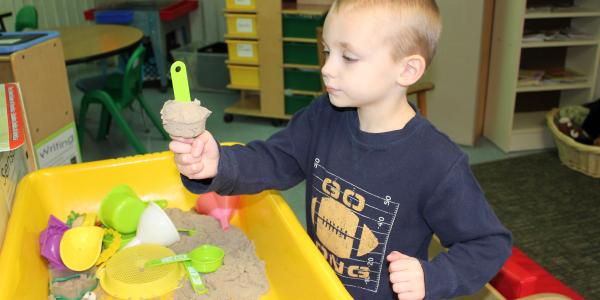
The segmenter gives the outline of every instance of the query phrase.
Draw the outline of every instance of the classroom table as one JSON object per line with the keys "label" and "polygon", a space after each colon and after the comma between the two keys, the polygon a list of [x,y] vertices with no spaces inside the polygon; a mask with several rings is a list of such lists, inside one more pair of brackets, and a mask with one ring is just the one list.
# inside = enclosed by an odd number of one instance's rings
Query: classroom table
{"label": "classroom table", "polygon": [[91,61],[108,57],[124,52],[129,52],[139,44],[143,37],[143,32],[134,27],[119,25],[86,25],[62,27],[56,29],[59,33],[63,46],[66,65],[68,65]]}

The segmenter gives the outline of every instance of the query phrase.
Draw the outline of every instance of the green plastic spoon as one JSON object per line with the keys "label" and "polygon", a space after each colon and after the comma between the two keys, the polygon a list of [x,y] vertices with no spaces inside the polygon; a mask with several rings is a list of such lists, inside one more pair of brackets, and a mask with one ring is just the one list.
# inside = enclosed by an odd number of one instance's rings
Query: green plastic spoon
{"label": "green plastic spoon", "polygon": [[194,249],[188,253],[171,256],[158,259],[153,259],[146,262],[144,266],[146,268],[179,262],[190,261],[193,267],[200,273],[209,273],[214,272],[222,265],[224,257],[224,251],[219,247],[213,245],[205,244]]}
{"label": "green plastic spoon", "polygon": [[199,295],[204,294],[208,292],[208,290],[205,286],[200,275],[197,270],[193,267],[191,262],[189,261],[184,261],[183,263],[188,275],[191,284],[194,291]]}
{"label": "green plastic spoon", "polygon": [[176,61],[170,66],[170,71],[174,93],[175,100],[181,102],[191,102],[190,92],[185,64],[180,61]]}

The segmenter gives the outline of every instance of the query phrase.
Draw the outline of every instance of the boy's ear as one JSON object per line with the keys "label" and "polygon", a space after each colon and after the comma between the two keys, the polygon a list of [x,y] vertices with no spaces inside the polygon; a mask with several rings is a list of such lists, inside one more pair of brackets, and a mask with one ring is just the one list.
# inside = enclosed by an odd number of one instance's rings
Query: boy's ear
{"label": "boy's ear", "polygon": [[411,55],[402,59],[400,65],[401,71],[397,79],[397,83],[402,86],[407,87],[417,82],[421,78],[424,73],[426,69],[426,62],[424,58],[420,55]]}

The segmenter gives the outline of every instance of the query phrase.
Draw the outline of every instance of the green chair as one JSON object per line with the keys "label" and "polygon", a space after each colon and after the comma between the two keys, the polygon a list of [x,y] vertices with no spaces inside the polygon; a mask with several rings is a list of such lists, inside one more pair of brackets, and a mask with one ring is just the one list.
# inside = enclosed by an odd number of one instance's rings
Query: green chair
{"label": "green chair", "polygon": [[21,31],[26,28],[33,29],[38,29],[38,16],[36,8],[32,5],[24,5],[18,12],[16,16],[15,31]]}
{"label": "green chair", "polygon": [[141,44],[133,53],[127,62],[124,73],[113,73],[85,79],[78,81],[76,85],[84,94],[81,102],[78,121],[78,133],[80,143],[83,143],[83,139],[85,131],[86,117],[90,104],[97,103],[102,104],[102,109],[97,139],[101,139],[105,138],[110,126],[111,119],[115,120],[118,126],[138,153],[142,154],[147,153],[147,150],[134,133],[121,113],[123,109],[131,107],[132,103],[137,100],[142,108],[159,131],[165,140],[169,139],[169,136],[163,128],[161,120],[152,112],[142,95],[142,68],[143,58],[146,50]]}

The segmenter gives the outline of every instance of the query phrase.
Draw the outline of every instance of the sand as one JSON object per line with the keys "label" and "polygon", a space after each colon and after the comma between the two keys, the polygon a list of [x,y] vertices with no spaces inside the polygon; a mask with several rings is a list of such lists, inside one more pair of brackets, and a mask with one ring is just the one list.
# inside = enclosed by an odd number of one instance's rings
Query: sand
{"label": "sand", "polygon": [[[236,299],[243,300],[258,299],[268,291],[269,287],[266,275],[264,262],[257,257],[254,245],[238,227],[231,225],[226,231],[222,230],[217,220],[211,217],[199,214],[193,211],[185,212],[175,208],[169,208],[165,210],[177,228],[186,229],[194,229],[198,232],[192,236],[182,233],[180,241],[169,247],[176,253],[185,253],[203,244],[212,244],[220,247],[225,251],[224,263],[216,272],[207,274],[200,274],[209,292],[203,295],[196,295],[192,288],[187,277],[183,278],[180,288],[174,291],[174,299],[178,300],[197,299]],[[94,274],[95,268],[85,272],[79,273],[82,277],[64,282],[52,284],[51,288],[58,295],[73,297],[88,289],[95,283],[95,277],[87,277],[86,274]],[[63,277],[74,273],[71,271],[52,271],[51,277]],[[107,296],[99,285],[95,292],[97,299],[102,299]],[[55,300],[50,295],[48,299]]]}
{"label": "sand", "polygon": [[268,291],[268,283],[265,272],[264,262],[257,257],[254,245],[239,228],[232,225],[228,230],[223,231],[218,222],[214,218],[198,214],[194,212],[184,212],[178,209],[167,209],[166,212],[178,228],[194,229],[198,232],[193,236],[181,235],[181,240],[175,244],[169,247],[177,253],[187,252],[202,244],[211,244],[221,247],[225,253],[225,259],[222,267],[214,273],[202,274],[203,281],[209,292],[204,295],[196,295],[187,279],[181,288],[176,290],[174,299],[257,299]]}
{"label": "sand", "polygon": [[203,133],[205,129],[205,122],[212,112],[206,108],[201,106],[201,102],[195,98],[192,102],[182,102],[173,100],[169,100],[165,102],[161,111],[161,117],[164,129],[173,137],[193,138]]}

